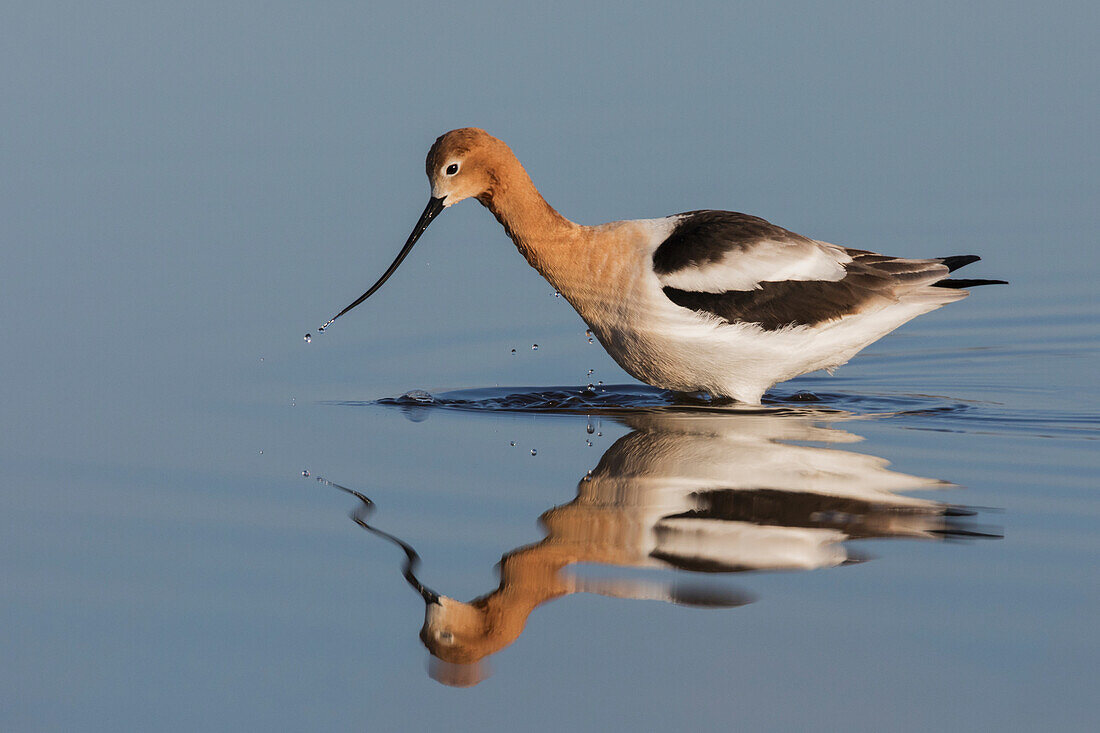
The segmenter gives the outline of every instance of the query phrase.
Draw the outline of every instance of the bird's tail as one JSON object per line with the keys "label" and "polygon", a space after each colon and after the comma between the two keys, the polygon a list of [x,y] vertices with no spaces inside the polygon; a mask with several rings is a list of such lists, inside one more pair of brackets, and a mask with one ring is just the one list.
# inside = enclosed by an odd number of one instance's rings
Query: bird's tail
{"label": "bird's tail", "polygon": [[[954,289],[962,289],[995,284],[1008,284],[1007,281],[995,279],[953,279],[949,278],[933,283],[934,287]],[[937,259],[948,268],[950,273],[960,268],[980,260],[978,255],[955,255]]]}
{"label": "bird's tail", "polygon": [[946,279],[934,283],[933,287],[957,289],[964,289],[986,285],[999,284],[1008,284],[1008,281],[993,279]]}

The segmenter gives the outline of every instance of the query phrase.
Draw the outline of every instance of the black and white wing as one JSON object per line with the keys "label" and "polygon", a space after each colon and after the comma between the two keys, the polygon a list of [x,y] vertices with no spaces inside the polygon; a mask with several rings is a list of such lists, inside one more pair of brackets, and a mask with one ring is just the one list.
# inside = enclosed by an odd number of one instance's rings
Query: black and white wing
{"label": "black and white wing", "polygon": [[769,331],[794,326],[810,326],[859,312],[875,305],[896,302],[900,294],[941,281],[950,288],[952,281],[945,281],[949,271],[978,259],[968,256],[930,260],[900,259],[815,241],[751,215],[725,211],[697,211],[681,215],[672,231],[653,253],[653,267],[665,295],[677,305],[720,318],[730,323],[750,323]]}

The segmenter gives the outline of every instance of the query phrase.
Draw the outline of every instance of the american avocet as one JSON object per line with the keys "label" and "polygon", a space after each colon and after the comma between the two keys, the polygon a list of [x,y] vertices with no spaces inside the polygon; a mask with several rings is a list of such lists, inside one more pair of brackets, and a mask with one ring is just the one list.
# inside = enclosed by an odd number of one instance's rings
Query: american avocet
{"label": "american avocet", "polygon": [[429,224],[444,208],[474,197],[492,212],[530,264],[574,307],[606,350],[623,369],[642,382],[680,392],[702,392],[756,404],[769,386],[817,369],[831,370],[847,362],[858,351],[916,316],[969,295],[965,288],[1005,281],[948,278],[949,272],[980,259],[972,254],[924,260],[897,258],[812,240],[754,216],[726,211],[694,211],[657,219],[620,221],[585,227],[565,219],[543,199],[518,159],[504,142],[477,128],[462,128],[439,136],[427,155],[426,170],[431,186],[430,200],[399,255],[374,285],[319,329],[323,330],[375,292],[396,270]]}

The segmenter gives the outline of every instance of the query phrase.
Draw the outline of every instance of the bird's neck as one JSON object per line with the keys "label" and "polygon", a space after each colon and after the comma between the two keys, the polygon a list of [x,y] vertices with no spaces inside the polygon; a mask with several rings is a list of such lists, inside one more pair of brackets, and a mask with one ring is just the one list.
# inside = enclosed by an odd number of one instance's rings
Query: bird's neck
{"label": "bird's neck", "polygon": [[636,254],[644,249],[639,240],[645,236],[632,222],[616,222],[595,226],[578,225],[561,215],[544,200],[518,161],[512,158],[491,174],[492,186],[479,199],[498,219],[525,258],[577,311],[583,319],[599,333],[600,325],[609,315],[631,305],[638,298],[631,293],[643,281],[638,277],[645,260]]}
{"label": "bird's neck", "polygon": [[554,285],[560,289],[560,281],[566,274],[579,249],[584,246],[583,227],[564,217],[545,201],[518,160],[513,159],[500,162],[500,169],[493,171],[491,188],[478,198],[496,217],[527,261]]}

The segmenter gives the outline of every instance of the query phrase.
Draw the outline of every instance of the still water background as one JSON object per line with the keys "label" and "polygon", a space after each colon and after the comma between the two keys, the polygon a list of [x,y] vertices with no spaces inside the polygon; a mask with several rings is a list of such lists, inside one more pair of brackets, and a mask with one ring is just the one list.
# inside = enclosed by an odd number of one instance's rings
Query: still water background
{"label": "still water background", "polygon": [[[0,726],[6,730],[319,728],[513,730],[668,728],[1091,729],[1096,716],[1100,542],[1097,273],[1098,12],[1094,3],[785,4],[764,10],[719,3],[617,7],[579,3],[85,4],[8,2],[0,10],[0,183],[4,489],[0,495]],[[905,326],[829,378],[816,374],[784,388],[813,390],[862,417],[819,425],[863,438],[842,448],[888,460],[895,471],[966,487],[918,495],[981,508],[974,522],[1004,539],[963,542],[877,540],[850,544],[870,562],[811,572],[746,572],[721,579],[756,602],[724,611],[576,594],[540,606],[517,642],[492,658],[493,675],[472,689],[450,689],[429,678],[419,637],[424,605],[400,576],[400,551],[348,520],[354,499],[301,475],[304,470],[366,493],[378,506],[370,521],[416,547],[425,584],[464,601],[494,589],[500,556],[541,538],[538,515],[575,498],[579,480],[629,427],[608,418],[589,436],[586,416],[428,411],[412,421],[399,409],[359,404],[409,391],[630,381],[583,333],[584,324],[521,259],[490,216],[473,202],[446,211],[384,291],[308,346],[301,337],[363,290],[391,260],[428,196],[422,157],[438,133],[462,125],[481,125],[510,143],[553,205],[583,224],[709,207],[748,211],[822,240],[909,256],[981,253],[970,273],[1011,280]]]}

